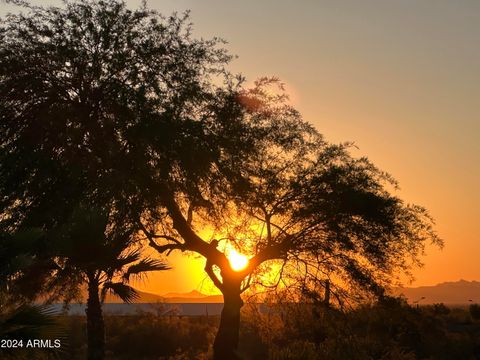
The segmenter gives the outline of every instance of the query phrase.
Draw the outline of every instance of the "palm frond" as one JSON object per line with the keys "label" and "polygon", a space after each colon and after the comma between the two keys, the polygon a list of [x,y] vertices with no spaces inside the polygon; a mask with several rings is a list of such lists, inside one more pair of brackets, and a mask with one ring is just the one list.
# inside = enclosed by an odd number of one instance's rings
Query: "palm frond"
{"label": "palm frond", "polygon": [[134,249],[123,253],[119,255],[115,255],[110,257],[109,261],[102,264],[102,268],[105,273],[109,279],[113,278],[116,273],[121,272],[123,268],[127,265],[137,261],[140,259],[141,254],[139,249]]}
{"label": "palm frond", "polygon": [[123,283],[119,282],[106,282],[102,290],[103,297],[107,290],[112,294],[118,297],[126,303],[131,303],[140,297],[139,296],[138,292],[133,288]]}
{"label": "palm frond", "polygon": [[[59,322],[57,316],[59,312],[50,306],[40,305],[28,305],[24,304],[11,309],[7,312],[0,315],[0,337],[21,340],[25,342],[31,339],[41,338],[44,339],[55,339],[60,341],[62,345],[60,348],[53,348],[45,349],[46,353],[50,353],[55,358],[63,357],[66,348],[68,348],[68,338],[66,334],[65,326]],[[0,351],[0,358],[5,359],[33,358],[33,354],[28,352],[28,349],[16,349],[2,348]]]}
{"label": "palm frond", "polygon": [[13,310],[7,314],[4,315],[1,323],[0,330],[1,328],[0,335],[3,337],[16,337],[21,338],[32,335],[38,335],[38,330],[44,327],[51,326],[55,323],[52,317],[53,313],[46,307],[22,305]]}
{"label": "palm frond", "polygon": [[160,271],[172,269],[167,264],[161,261],[156,259],[146,258],[137,263],[130,266],[124,274],[123,277],[126,281],[129,281],[131,275],[140,275],[140,274],[152,271]]}
{"label": "palm frond", "polygon": [[122,267],[131,263],[139,260],[141,255],[140,250],[136,249],[132,250],[131,250],[126,253],[121,255],[116,259],[115,264],[116,269],[121,269]]}

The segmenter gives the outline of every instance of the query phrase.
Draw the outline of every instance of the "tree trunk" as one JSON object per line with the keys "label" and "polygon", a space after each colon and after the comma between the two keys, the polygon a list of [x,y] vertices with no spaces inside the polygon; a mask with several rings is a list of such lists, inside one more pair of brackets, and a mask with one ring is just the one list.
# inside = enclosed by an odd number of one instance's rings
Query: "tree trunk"
{"label": "tree trunk", "polygon": [[231,360],[240,359],[237,353],[239,338],[240,316],[240,310],[243,305],[243,302],[240,295],[240,284],[237,280],[230,284],[224,281],[223,297],[224,295],[224,306],[222,310],[219,328],[213,345],[214,353],[214,360]]}
{"label": "tree trunk", "polygon": [[88,360],[103,360],[105,355],[105,332],[104,323],[101,304],[99,298],[99,285],[97,280],[93,276],[89,276],[88,289],[88,296],[86,313],[87,319],[87,333],[88,345],[87,356]]}

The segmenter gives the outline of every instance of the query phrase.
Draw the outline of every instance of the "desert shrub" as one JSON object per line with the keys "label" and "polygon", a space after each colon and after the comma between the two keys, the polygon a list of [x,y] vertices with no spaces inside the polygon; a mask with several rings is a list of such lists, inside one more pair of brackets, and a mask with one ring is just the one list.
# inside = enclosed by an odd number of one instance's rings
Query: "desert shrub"
{"label": "desert shrub", "polygon": [[[326,306],[301,303],[270,304],[269,306],[247,305],[243,308],[240,338],[240,354],[244,360],[292,360],[296,359],[313,360],[333,360],[344,359],[367,360],[376,359],[387,360],[438,359],[480,359],[480,322],[471,320],[472,316],[468,308],[451,308],[448,312],[442,307],[435,306],[411,307],[402,300],[386,298],[374,304],[366,305],[347,311],[341,311]],[[211,358],[213,340],[218,326],[219,316],[200,317],[163,316],[163,311],[155,313],[139,313],[132,316],[106,315],[107,359],[172,360],[206,360]],[[76,360],[85,359],[86,329],[85,316],[68,316],[62,318],[63,326],[67,329],[69,347],[65,349],[62,359]]]}
{"label": "desert shrub", "polygon": [[242,348],[246,353],[246,359],[366,359],[397,359],[401,360],[420,359],[473,359],[480,350],[480,325],[466,321],[470,316],[465,310],[449,309],[444,304],[424,307],[411,307],[403,299],[385,298],[374,304],[366,305],[344,312],[321,305],[301,304],[285,304],[274,307],[265,312],[253,311],[245,314],[244,336],[243,343],[255,338],[255,347]]}
{"label": "desert shrub", "polygon": [[107,351],[116,359],[151,359],[165,358],[187,354],[193,359],[200,353],[206,353],[211,345],[215,334],[216,323],[205,317],[182,317],[158,316],[146,313],[136,316],[115,316],[107,317]]}
{"label": "desert shrub", "polygon": [[480,305],[478,304],[471,304],[469,308],[469,310],[471,317],[475,320],[480,320]]}
{"label": "desert shrub", "polygon": [[[207,359],[218,324],[218,317],[195,317],[161,316],[150,313],[140,313],[136,315],[105,315],[106,335],[106,359],[135,359],[144,360],[173,359],[177,360],[186,359]],[[66,351],[64,358],[70,360],[85,359],[86,349],[86,321],[84,316],[72,316],[63,318],[68,330],[69,347]]]}
{"label": "desert shrub", "polygon": [[442,303],[437,303],[439,304],[434,304],[432,305],[433,313],[436,315],[447,315],[449,314],[451,310],[446,306]]}

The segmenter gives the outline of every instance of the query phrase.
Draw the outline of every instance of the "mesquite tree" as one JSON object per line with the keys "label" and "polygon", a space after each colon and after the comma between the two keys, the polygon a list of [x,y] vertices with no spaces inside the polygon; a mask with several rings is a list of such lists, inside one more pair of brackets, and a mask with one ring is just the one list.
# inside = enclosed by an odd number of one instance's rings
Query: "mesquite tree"
{"label": "mesquite tree", "polygon": [[[47,234],[69,224],[79,204],[88,204],[96,208],[109,209],[108,229],[128,229],[129,234],[136,234],[146,208],[152,214],[162,207],[166,192],[163,183],[201,203],[199,188],[208,180],[210,190],[221,184],[210,176],[212,163],[223,172],[229,171],[231,162],[240,161],[247,147],[244,139],[230,135],[246,133],[233,92],[238,81],[227,74],[223,67],[231,58],[219,45],[220,39],[198,40],[192,38],[187,15],[165,17],[145,7],[131,11],[123,1],[81,1],[65,2],[62,8],[24,5],[22,13],[9,15],[3,20],[0,29],[0,224],[2,232],[14,234],[23,229],[36,228]],[[57,247],[47,235],[41,249],[50,248],[52,254]],[[102,237],[89,239],[102,247]],[[89,282],[98,282],[94,273]]]}
{"label": "mesquite tree", "polygon": [[[145,7],[131,11],[123,1],[82,1],[66,2],[62,8],[33,6],[23,3],[23,12],[3,19],[0,30],[0,229],[13,234],[23,229],[38,228],[46,234],[68,223],[74,211],[82,203],[109,210],[109,227],[128,228],[133,234],[151,219],[161,219],[165,214],[171,218],[177,217],[174,211],[185,200],[196,206],[206,206],[205,193],[220,193],[227,179],[238,179],[241,169],[235,166],[244,162],[252,146],[253,134],[243,116],[243,106],[237,100],[237,86],[240,80],[229,75],[223,67],[232,58],[219,46],[221,40],[193,40],[187,15],[165,17]],[[47,237],[43,247],[51,246]],[[203,249],[209,244],[199,243]]]}
{"label": "mesquite tree", "polygon": [[[235,167],[240,170],[241,177],[225,179],[223,187],[211,192],[208,188],[202,194],[201,203],[172,188],[165,191],[163,202],[166,211],[163,217],[153,219],[143,229],[154,248],[163,253],[177,249],[199,253],[206,258],[205,271],[224,297],[224,306],[214,347],[216,359],[232,359],[237,357],[241,308],[243,304],[241,294],[254,284],[260,284],[270,277],[270,286],[301,279],[305,290],[324,284],[346,284],[360,292],[381,295],[399,270],[407,271],[412,264],[417,263],[427,241],[442,244],[432,228],[432,221],[424,208],[406,204],[387,189],[395,189],[395,181],[387,174],[381,171],[365,158],[356,158],[349,155],[349,144],[332,145],[326,142],[312,126],[302,120],[299,114],[286,103],[283,95],[272,90],[275,80],[261,79],[252,90],[240,92],[237,98],[244,108],[244,117],[248,120],[255,138],[252,143],[255,149],[243,163],[236,163]],[[228,246],[248,256],[250,260],[243,269],[234,269],[228,260]],[[277,272],[265,270],[271,264],[277,265]],[[205,234],[210,229],[209,238],[202,238],[201,233]],[[334,293],[340,301],[342,294]]]}
{"label": "mesquite tree", "polygon": [[144,7],[130,11],[124,2],[111,0],[97,2],[85,0],[65,3],[63,8],[29,6],[17,15],[8,15],[2,22],[0,33],[0,186],[3,229],[12,230],[22,227],[52,226],[65,220],[79,203],[85,201],[114,208],[117,219],[133,224],[144,207],[156,201],[160,191],[155,181],[177,177],[176,186],[187,192],[195,192],[195,179],[208,172],[211,161],[226,147],[234,148],[236,138],[230,140],[226,134],[242,129],[228,108],[229,90],[236,82],[225,75],[224,66],[231,57],[219,46],[220,40],[197,40],[192,38],[187,15],[165,17]]}

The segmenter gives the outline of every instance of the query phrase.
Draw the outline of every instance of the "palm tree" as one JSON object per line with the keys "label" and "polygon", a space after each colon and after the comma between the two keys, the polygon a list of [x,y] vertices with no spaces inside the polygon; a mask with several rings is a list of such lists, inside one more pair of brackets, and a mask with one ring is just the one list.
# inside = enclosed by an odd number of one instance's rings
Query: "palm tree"
{"label": "palm tree", "polygon": [[87,320],[88,360],[99,360],[104,358],[105,348],[105,329],[102,311],[102,304],[108,291],[117,296],[125,302],[130,303],[139,297],[135,289],[128,285],[132,277],[140,278],[148,272],[170,269],[167,265],[159,260],[146,257],[142,257],[140,250],[133,248],[134,231],[118,225],[111,225],[108,212],[101,209],[91,209],[81,206],[73,213],[68,222],[51,233],[50,239],[57,252],[58,278],[62,278],[76,276],[79,284],[86,285],[88,290],[87,307],[86,312]]}

